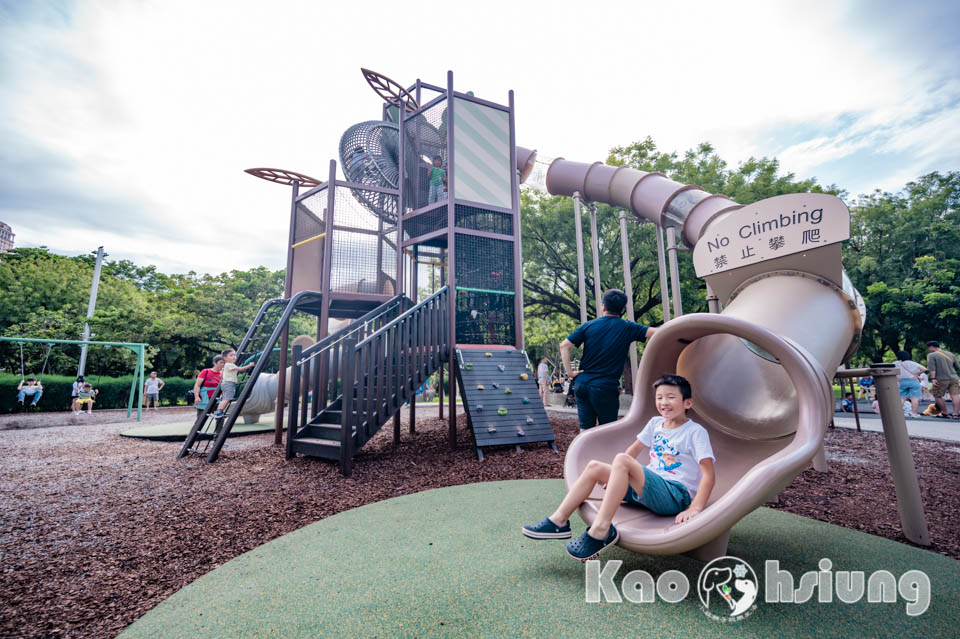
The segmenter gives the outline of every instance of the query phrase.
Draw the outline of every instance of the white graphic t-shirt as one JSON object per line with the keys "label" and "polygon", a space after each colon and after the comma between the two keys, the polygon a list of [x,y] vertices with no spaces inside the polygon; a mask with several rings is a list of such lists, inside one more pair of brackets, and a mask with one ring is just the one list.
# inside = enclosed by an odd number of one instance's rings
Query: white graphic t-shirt
{"label": "white graphic t-shirt", "polygon": [[148,394],[156,394],[159,392],[160,378],[147,378],[145,382],[146,392]]}
{"label": "white graphic t-shirt", "polygon": [[663,416],[652,417],[636,438],[649,447],[651,460],[648,467],[663,478],[680,482],[689,490],[692,499],[696,493],[701,477],[699,462],[706,458],[715,459],[706,428],[688,419],[683,425],[675,429],[666,429],[662,427],[666,420]]}

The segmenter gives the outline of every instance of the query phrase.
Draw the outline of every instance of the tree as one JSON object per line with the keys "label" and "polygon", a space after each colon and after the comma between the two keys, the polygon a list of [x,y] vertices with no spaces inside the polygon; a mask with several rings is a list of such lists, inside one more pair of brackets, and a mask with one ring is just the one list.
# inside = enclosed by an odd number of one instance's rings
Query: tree
{"label": "tree", "polygon": [[901,192],[894,194],[878,191],[860,198],[851,208],[851,238],[844,250],[844,265],[853,283],[863,294],[867,308],[867,316],[860,356],[878,362],[901,349],[921,355],[925,341],[936,339],[951,344],[960,344],[960,325],[958,321],[960,257],[960,172],[933,172],[907,184]]}

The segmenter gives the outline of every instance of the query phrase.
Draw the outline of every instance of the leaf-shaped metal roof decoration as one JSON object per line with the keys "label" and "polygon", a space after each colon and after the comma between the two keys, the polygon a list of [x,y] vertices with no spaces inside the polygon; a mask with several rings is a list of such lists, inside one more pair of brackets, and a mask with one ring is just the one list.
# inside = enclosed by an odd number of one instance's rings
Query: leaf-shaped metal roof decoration
{"label": "leaf-shaped metal roof decoration", "polygon": [[272,168],[251,168],[244,171],[249,174],[262,179],[273,182],[288,185],[292,185],[294,181],[299,182],[301,187],[312,188],[320,185],[321,181],[309,176],[294,171]]}
{"label": "leaf-shaped metal roof decoration", "polygon": [[410,93],[399,84],[391,79],[379,73],[365,68],[361,68],[361,72],[371,87],[384,101],[393,106],[398,107],[404,102],[406,111],[413,111],[419,108],[417,101]]}

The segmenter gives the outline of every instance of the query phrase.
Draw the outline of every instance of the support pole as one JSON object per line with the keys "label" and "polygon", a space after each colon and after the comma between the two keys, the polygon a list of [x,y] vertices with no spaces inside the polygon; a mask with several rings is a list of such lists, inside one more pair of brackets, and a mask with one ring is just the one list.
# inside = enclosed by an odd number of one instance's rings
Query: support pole
{"label": "support pole", "polygon": [[706,299],[708,306],[708,313],[719,313],[719,299],[716,294],[708,282],[706,292]]}
{"label": "support pole", "polygon": [[[633,300],[633,295],[632,276],[630,264],[629,247],[626,222],[627,216],[626,211],[620,210],[618,215],[619,219],[621,242],[624,276],[624,284],[627,297],[627,317],[631,322],[635,322],[635,318]],[[635,381],[637,374],[638,362],[636,346],[635,342],[630,344],[629,350],[629,354],[631,369],[631,378]]]}
{"label": "support pole", "polygon": [[[89,321],[93,318],[95,310],[99,281],[104,254],[103,245],[97,248],[93,277],[82,339],[85,342],[90,340],[90,330]],[[85,369],[88,345],[84,343],[81,347],[81,352],[77,376],[85,375]]]}
{"label": "support pole", "polygon": [[[274,427],[274,446],[280,446],[283,442],[283,432],[287,359],[288,329],[285,328],[280,340],[284,346],[281,350],[279,360],[277,395],[275,404]],[[294,251],[293,244],[295,243],[297,199],[299,194],[300,181],[294,180],[292,184],[290,220],[288,243],[288,252],[284,286],[284,298],[288,299],[292,297],[292,284],[294,257]],[[324,228],[325,235],[332,235],[332,227],[328,226]],[[324,252],[330,243],[323,237]],[[318,342],[321,338],[320,331],[320,322],[318,318]],[[324,297],[322,303],[328,302]],[[326,383],[325,375],[322,383]]]}
{"label": "support pole", "polygon": [[923,508],[923,504],[900,399],[896,371],[891,365],[873,364],[869,372],[875,379],[877,397],[900,516],[903,533],[910,541],[922,545],[930,545],[930,538]]}
{"label": "support pole", "polygon": [[683,314],[678,265],[676,235],[676,230],[673,226],[666,228],[667,249],[671,280],[671,287],[673,298],[674,316],[679,317]]}
{"label": "support pole", "polygon": [[577,253],[578,275],[578,287],[580,314],[581,323],[587,323],[587,314],[585,284],[585,273],[583,249],[582,218],[581,213],[581,197],[579,192],[575,191],[573,195],[575,222]]}
{"label": "support pole", "polygon": [[667,281],[667,275],[665,259],[663,229],[657,225],[656,230],[656,238],[658,258],[659,280],[660,284],[662,308],[662,315],[664,323],[671,319],[669,307],[670,302]]}
{"label": "support pole", "polygon": [[454,137],[455,123],[455,106],[453,82],[453,72],[448,70],[447,77],[447,111],[448,115],[447,142],[448,217],[447,221],[448,253],[448,271],[447,276],[449,288],[447,295],[447,339],[449,363],[449,395],[448,434],[450,449],[456,449],[456,377],[455,373],[457,336],[456,331],[456,296],[457,274],[456,261],[458,257],[456,249],[455,216],[454,199],[456,192],[455,151]]}
{"label": "support pole", "polygon": [[591,203],[589,206],[590,213],[592,257],[594,280],[595,310],[595,314],[598,319],[601,315],[602,290],[599,267],[599,241],[597,227],[597,209],[596,205]]}

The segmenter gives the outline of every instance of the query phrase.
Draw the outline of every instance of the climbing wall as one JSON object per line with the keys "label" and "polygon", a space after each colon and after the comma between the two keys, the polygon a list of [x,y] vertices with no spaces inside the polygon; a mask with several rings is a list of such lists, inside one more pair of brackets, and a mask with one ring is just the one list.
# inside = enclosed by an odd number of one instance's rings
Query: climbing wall
{"label": "climbing wall", "polygon": [[461,393],[473,436],[478,458],[483,459],[482,447],[513,445],[534,442],[547,442],[556,450],[554,434],[539,395],[535,375],[524,352],[516,350],[491,350],[457,349],[458,375]]}

